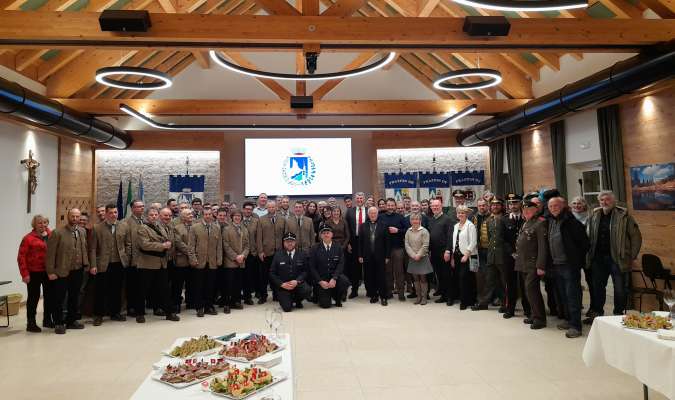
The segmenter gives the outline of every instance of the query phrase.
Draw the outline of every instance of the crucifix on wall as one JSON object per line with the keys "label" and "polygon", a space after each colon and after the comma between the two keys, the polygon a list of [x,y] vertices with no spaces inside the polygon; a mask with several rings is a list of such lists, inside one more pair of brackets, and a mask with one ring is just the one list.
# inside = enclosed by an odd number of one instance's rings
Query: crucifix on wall
{"label": "crucifix on wall", "polygon": [[41,165],[37,160],[33,158],[33,154],[32,150],[29,150],[29,154],[27,159],[21,160],[20,163],[25,166],[28,172],[27,189],[27,213],[31,213],[31,203],[32,195],[35,194],[38,182],[37,181],[37,168]]}

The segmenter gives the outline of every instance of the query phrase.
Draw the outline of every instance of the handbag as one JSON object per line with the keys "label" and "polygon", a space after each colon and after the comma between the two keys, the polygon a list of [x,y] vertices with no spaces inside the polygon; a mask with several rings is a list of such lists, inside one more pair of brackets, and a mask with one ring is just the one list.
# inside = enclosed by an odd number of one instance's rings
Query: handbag
{"label": "handbag", "polygon": [[470,259],[469,264],[469,268],[471,272],[477,272],[479,268],[479,261],[477,256],[471,256]]}

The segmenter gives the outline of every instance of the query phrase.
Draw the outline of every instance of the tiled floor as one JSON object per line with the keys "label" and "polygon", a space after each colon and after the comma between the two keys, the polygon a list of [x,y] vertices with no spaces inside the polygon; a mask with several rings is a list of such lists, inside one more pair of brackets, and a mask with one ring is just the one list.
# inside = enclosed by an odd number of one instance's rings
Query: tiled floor
{"label": "tiled floor", "polygon": [[[321,310],[312,304],[284,316],[283,330],[293,334],[296,398],[300,400],[357,400],[394,399],[419,400],[594,399],[603,400],[642,399],[642,386],[638,381],[609,367],[589,369],[584,366],[581,356],[585,338],[570,340],[555,328],[556,319],[550,319],[548,329],[531,332],[519,317],[505,321],[495,310],[476,312],[434,304],[415,306],[410,302],[392,301],[388,307],[369,304],[365,298],[346,303],[342,309]],[[241,311],[198,319],[192,312],[183,312],[181,322],[173,323],[151,316],[143,326],[130,320],[125,323],[105,321],[102,327],[93,327],[88,320],[84,331],[70,331],[61,337],[48,332],[29,334],[25,332],[24,316],[13,317],[11,329],[0,329],[0,398],[5,399],[68,399],[128,399],[158,359],[160,351],[168,347],[176,337],[263,329],[265,306],[255,305]],[[662,395],[652,392],[650,399],[657,400],[665,399]]]}

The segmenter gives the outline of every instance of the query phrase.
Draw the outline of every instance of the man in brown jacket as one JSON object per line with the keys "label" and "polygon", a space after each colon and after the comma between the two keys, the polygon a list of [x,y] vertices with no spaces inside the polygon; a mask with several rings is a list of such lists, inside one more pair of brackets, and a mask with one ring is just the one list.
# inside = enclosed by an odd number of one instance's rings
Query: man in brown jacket
{"label": "man in brown jacket", "polygon": [[[267,213],[259,219],[257,235],[256,239],[258,256],[261,262],[259,272],[259,288],[260,298],[257,304],[264,304],[267,300],[267,294],[269,279],[269,271],[274,255],[276,251],[282,249],[282,240],[286,227],[286,220],[282,216],[277,215],[276,202],[271,200],[267,202]],[[274,300],[276,300],[276,296],[273,291]]]}
{"label": "man in brown jacket", "polygon": [[[168,251],[167,267],[169,280],[169,296],[172,310],[176,313],[180,313],[180,301],[177,308],[171,288],[171,283],[175,280],[177,274],[187,275],[183,273],[189,268],[177,266],[178,257],[186,258],[196,263],[196,261],[188,246],[189,238],[185,238],[179,234],[172,222],[172,210],[167,207],[160,210],[159,214],[160,226],[164,231],[168,240],[172,242],[172,246]],[[182,284],[179,289],[182,291]],[[180,292],[179,294],[179,302],[180,300]]]}
{"label": "man in brown jacket", "polygon": [[157,208],[150,208],[147,214],[147,221],[139,228],[137,233],[139,241],[138,245],[139,249],[137,263],[139,283],[139,292],[136,297],[137,301],[136,307],[136,322],[145,323],[145,301],[149,292],[155,293],[153,297],[164,313],[155,313],[171,321],[179,321],[180,319],[171,309],[169,297],[167,263],[168,257],[167,253],[173,245],[158,222],[159,214]]}
{"label": "man in brown jacket", "polygon": [[[48,301],[53,314],[52,318],[55,326],[55,333],[60,334],[66,333],[66,329],[83,329],[84,325],[77,321],[79,312],[78,308],[81,283],[84,269],[89,266],[86,233],[84,229],[79,227],[80,209],[73,208],[67,212],[68,224],[63,227],[54,230],[48,240],[45,266],[49,281]],[[63,304],[67,293],[67,320],[64,322],[63,311]]]}
{"label": "man in brown jacket", "polygon": [[246,259],[243,280],[243,294],[244,304],[249,305],[253,305],[252,294],[255,292],[258,299],[263,295],[258,291],[259,287],[259,261],[257,253],[257,243],[256,239],[259,220],[257,215],[252,212],[255,206],[254,202],[245,202],[242,207],[243,218],[242,223],[247,229],[249,236],[249,253]]}
{"label": "man in brown jacket", "polygon": [[131,204],[131,214],[124,219],[118,228],[124,233],[125,252],[128,259],[128,264],[125,269],[125,280],[124,284],[125,288],[127,307],[127,315],[133,318],[136,314],[134,308],[138,301],[135,297],[139,291],[138,287],[139,279],[137,276],[137,261],[139,257],[138,241],[137,234],[139,228],[144,224],[144,220],[143,216],[145,208],[143,201],[139,200],[134,200]]}
{"label": "man in brown jacket", "polygon": [[120,315],[121,307],[122,287],[124,267],[129,265],[124,243],[124,233],[119,227],[118,218],[118,211],[115,204],[110,203],[105,206],[104,220],[93,227],[90,254],[90,272],[94,277],[95,286],[94,301],[94,326],[100,326],[107,309],[111,319],[117,321],[125,321],[126,317]]}
{"label": "man in brown jacket", "polygon": [[192,245],[190,242],[190,232],[192,227],[193,215],[191,210],[185,208],[179,212],[180,223],[173,223],[176,240],[186,245],[186,248],[175,248],[175,268],[169,271],[170,288],[172,306],[176,313],[180,313],[181,309],[181,297],[185,286],[186,303],[191,304],[189,299],[190,291],[188,285],[190,273],[190,267],[196,264],[196,260],[191,249]]}
{"label": "man in brown jacket", "polygon": [[294,234],[296,238],[296,249],[304,253],[308,252],[315,242],[316,234],[315,234],[313,221],[308,217],[304,216],[304,210],[301,202],[299,201],[294,203],[293,209],[293,213],[286,218],[286,231]]}
{"label": "man in brown jacket", "polygon": [[224,311],[227,315],[230,311],[230,308],[237,309],[243,309],[241,302],[241,289],[242,277],[245,266],[245,262],[249,252],[249,234],[246,228],[242,223],[242,213],[236,209],[231,215],[232,223],[227,226],[224,232],[223,241],[223,248],[225,256],[224,265],[224,278],[221,282],[221,292],[225,298]]}
{"label": "man in brown jacket", "polygon": [[215,292],[218,273],[218,268],[222,267],[222,259],[223,253],[220,227],[215,223],[211,209],[203,209],[202,220],[198,223],[194,224],[191,230],[189,242],[197,262],[192,268],[190,274],[190,286],[193,291],[191,297],[197,311],[197,317],[203,317],[205,312],[211,315],[217,315],[214,305],[215,301]]}

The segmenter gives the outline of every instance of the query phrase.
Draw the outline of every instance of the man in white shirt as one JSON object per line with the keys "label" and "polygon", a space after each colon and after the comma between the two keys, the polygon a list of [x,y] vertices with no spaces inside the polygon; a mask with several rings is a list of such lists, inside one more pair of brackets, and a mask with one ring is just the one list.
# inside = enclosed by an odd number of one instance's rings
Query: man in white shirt
{"label": "man in white shirt", "polygon": [[259,217],[261,217],[267,214],[268,212],[266,205],[267,205],[267,197],[266,193],[260,193],[257,200],[257,207],[252,211]]}

